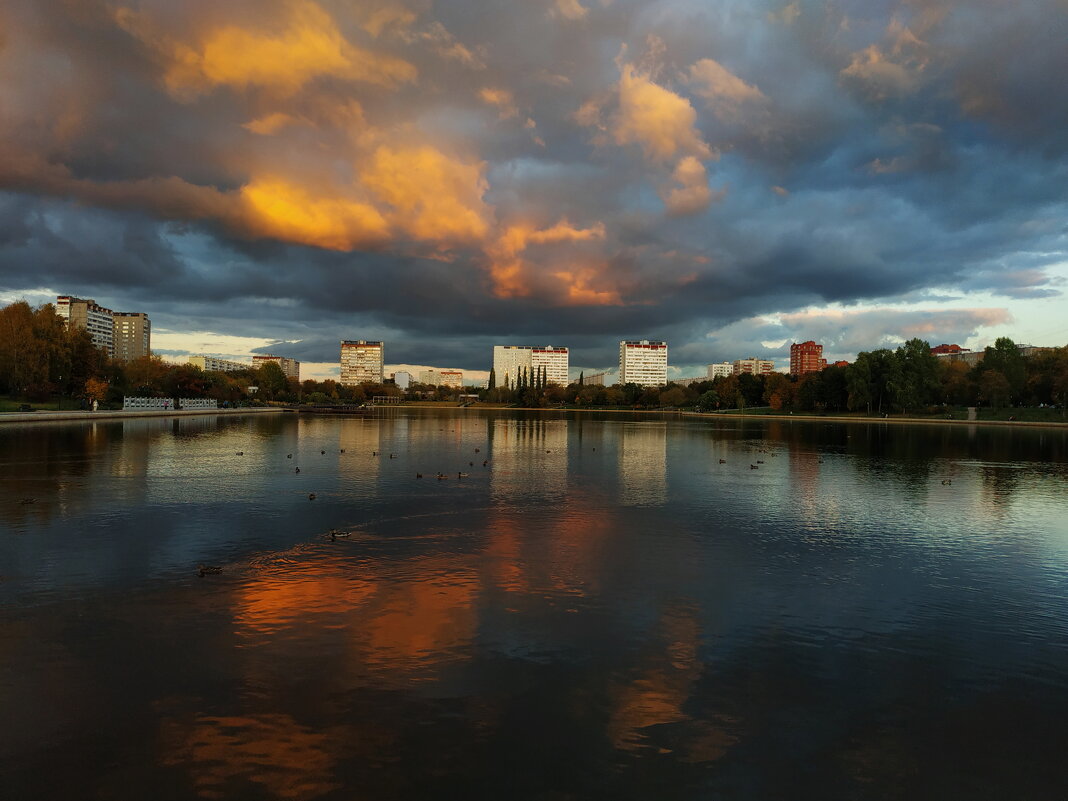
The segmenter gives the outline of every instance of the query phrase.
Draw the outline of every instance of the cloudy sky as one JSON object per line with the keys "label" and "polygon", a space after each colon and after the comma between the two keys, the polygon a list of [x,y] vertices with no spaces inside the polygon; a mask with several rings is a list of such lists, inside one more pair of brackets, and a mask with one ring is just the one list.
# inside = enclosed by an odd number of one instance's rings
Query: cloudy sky
{"label": "cloudy sky", "polygon": [[299,358],[318,376],[336,368],[340,338],[384,339],[387,363],[488,370],[493,343],[570,345],[573,372],[615,366],[619,338],[664,338],[677,375],[697,375],[706,363],[755,355],[785,361],[791,340],[818,339],[832,360],[915,336],[979,347],[1002,335],[1034,344],[1065,344],[1068,263],[1068,0],[778,0],[183,0],[7,0],[0,7],[0,299],[45,302],[58,293],[88,296],[117,310],[148,311],[160,354],[272,352]]}

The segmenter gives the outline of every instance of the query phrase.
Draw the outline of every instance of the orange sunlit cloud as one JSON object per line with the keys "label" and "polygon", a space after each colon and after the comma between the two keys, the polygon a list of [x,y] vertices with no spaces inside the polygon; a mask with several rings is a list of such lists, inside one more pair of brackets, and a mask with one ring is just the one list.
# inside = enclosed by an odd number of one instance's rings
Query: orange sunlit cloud
{"label": "orange sunlit cloud", "polygon": [[713,193],[708,184],[707,172],[703,163],[693,156],[686,156],[679,161],[671,175],[675,185],[661,191],[661,197],[669,213],[676,216],[681,216],[698,213],[708,207],[714,198]]}
{"label": "orange sunlit cloud", "polygon": [[417,240],[425,242],[465,242],[481,240],[487,234],[489,210],[482,200],[488,186],[483,176],[484,166],[481,162],[466,162],[450,157],[430,144],[414,146],[379,146],[360,175],[361,182],[382,201],[392,207],[394,224]]}
{"label": "orange sunlit cloud", "polygon": [[142,14],[127,8],[115,10],[116,21],[127,31],[159,49],[168,61],[163,81],[175,96],[190,98],[219,85],[242,89],[261,87],[270,89],[281,95],[291,95],[314,79],[327,76],[388,87],[416,80],[416,67],[401,59],[366,50],[350,43],[339,30],[333,18],[319,5],[309,0],[292,0],[288,5],[288,17],[282,29],[250,30],[238,25],[225,25],[205,31],[195,43],[178,42],[152,34],[152,21]]}
{"label": "orange sunlit cloud", "polygon": [[370,246],[384,242],[390,235],[388,223],[379,211],[368,203],[339,196],[316,196],[304,188],[278,179],[266,178],[252,181],[241,189],[241,197],[247,210],[246,221],[253,234],[334,250],[350,250],[362,246]]}
{"label": "orange sunlit cloud", "polygon": [[666,161],[681,155],[691,155],[706,159],[713,157],[713,153],[696,127],[697,115],[691,103],[683,97],[655,83],[646,75],[639,73],[633,65],[626,64],[622,68],[619,90],[619,113],[614,132],[615,142],[620,145],[635,143],[641,146],[647,159],[654,161]]}
{"label": "orange sunlit cloud", "polygon": [[565,305],[614,306],[623,305],[623,301],[619,292],[614,289],[598,289],[593,285],[597,277],[604,274],[603,267],[595,266],[589,266],[557,271],[552,274],[564,285],[567,300]]}
{"label": "orange sunlit cloud", "polygon": [[525,274],[527,266],[521,254],[531,245],[571,242],[587,242],[603,240],[605,236],[605,226],[599,222],[587,229],[575,228],[565,217],[549,228],[541,229],[526,223],[517,224],[507,227],[495,242],[486,249],[491,261],[490,269],[495,293],[498,297],[520,297],[530,294],[531,288]]}
{"label": "orange sunlit cloud", "polygon": [[498,118],[502,120],[513,118],[518,116],[519,112],[515,104],[514,98],[511,92],[505,89],[485,87],[480,89],[478,95],[481,101],[488,105],[495,106],[498,110]]}

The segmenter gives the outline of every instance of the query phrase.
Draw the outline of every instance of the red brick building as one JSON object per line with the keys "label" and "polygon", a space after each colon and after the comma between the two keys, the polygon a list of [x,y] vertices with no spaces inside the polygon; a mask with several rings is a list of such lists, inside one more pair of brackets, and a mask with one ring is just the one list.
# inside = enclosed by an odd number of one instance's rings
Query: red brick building
{"label": "red brick building", "polygon": [[806,373],[822,371],[826,366],[826,361],[822,356],[822,345],[810,340],[802,343],[792,343],[791,348],[791,354],[790,375],[802,375]]}
{"label": "red brick building", "polygon": [[965,352],[969,352],[968,349],[962,348],[956,344],[941,344],[930,349],[931,354],[935,355],[956,354]]}

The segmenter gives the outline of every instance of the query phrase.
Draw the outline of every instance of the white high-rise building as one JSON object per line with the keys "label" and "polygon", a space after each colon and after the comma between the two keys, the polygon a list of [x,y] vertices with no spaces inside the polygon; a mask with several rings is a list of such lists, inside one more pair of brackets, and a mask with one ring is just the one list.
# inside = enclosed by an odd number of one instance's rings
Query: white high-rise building
{"label": "white high-rise building", "polygon": [[642,386],[661,386],[667,383],[667,343],[663,341],[652,341],[648,340],[630,341],[625,340],[620,342],[619,359],[619,384],[633,383]]}
{"label": "white high-rise building", "polygon": [[545,368],[546,381],[564,386],[568,386],[569,358],[569,349],[565,347],[544,346],[544,347],[531,347],[531,365],[535,377],[541,368]]}
{"label": "white high-rise building", "polygon": [[392,376],[397,387],[403,389],[408,389],[413,381],[413,375],[408,371],[397,371]]}
{"label": "white high-rise building", "polygon": [[709,380],[722,376],[725,377],[733,374],[733,366],[731,362],[725,362],[727,361],[718,363],[707,365],[707,376]]}
{"label": "white high-rise building", "polygon": [[88,331],[94,344],[106,351],[109,357],[115,357],[113,311],[99,305],[92,299],[84,299],[71,296],[58,296],[56,302],[56,313],[66,321],[68,327],[80,328]]}
{"label": "white high-rise building", "polygon": [[514,387],[521,372],[530,379],[536,377],[541,368],[545,368],[546,381],[564,386],[568,385],[569,357],[568,347],[540,346],[499,346],[494,346],[493,363],[496,385],[502,387]]}
{"label": "white high-rise building", "polygon": [[521,371],[528,372],[531,367],[531,359],[530,348],[521,346],[503,346],[499,345],[493,347],[493,364],[496,386],[510,388],[515,386]]}
{"label": "white high-rise building", "polygon": [[381,383],[383,379],[383,371],[384,361],[383,357],[384,343],[380,341],[368,341],[364,340],[352,341],[345,340],[341,342],[340,355],[340,384],[348,386],[354,386],[363,383]]}

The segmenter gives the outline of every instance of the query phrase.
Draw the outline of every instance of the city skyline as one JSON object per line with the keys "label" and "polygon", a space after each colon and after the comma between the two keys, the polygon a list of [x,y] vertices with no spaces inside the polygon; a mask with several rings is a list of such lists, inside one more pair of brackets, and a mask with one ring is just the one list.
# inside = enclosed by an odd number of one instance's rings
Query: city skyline
{"label": "city skyline", "polygon": [[[487,386],[494,375],[497,386],[510,387],[545,370],[548,381],[562,386],[580,380],[585,368],[569,369],[570,349],[566,346],[540,345],[494,345],[490,370],[484,371],[449,368],[384,363],[384,341],[342,340],[338,368],[323,374],[302,376],[312,380],[336,377],[339,383],[353,385],[367,381],[380,383],[387,378],[402,377],[405,386],[412,381],[435,386]],[[783,373],[794,377],[823,370],[829,364],[823,356],[823,345],[812,340],[791,343],[789,364],[786,369],[777,369],[774,360],[750,357],[704,365],[704,375],[684,375],[693,370],[667,364],[667,342],[644,340],[620,340],[619,359],[615,373],[618,383],[634,382],[640,385],[655,386],[675,382],[686,385],[720,375]],[[59,295],[56,300],[57,313],[69,322],[75,304],[79,305],[80,327],[93,329],[95,313],[104,329],[93,334],[94,343],[111,353],[112,319],[129,318],[144,326],[123,333],[124,348],[134,347],[131,335],[147,349],[150,325],[144,312],[119,313],[97,305],[95,301]],[[302,380],[300,361],[273,354],[254,354],[248,362],[228,359],[217,354],[192,354],[171,360],[174,364],[191,363],[203,370],[231,371],[254,368],[267,362],[277,363],[288,378]],[[972,365],[982,357],[983,349],[973,351],[954,343],[929,344],[932,354],[966,361]],[[614,372],[612,368],[594,368],[591,373],[600,383]],[[1018,341],[1022,353],[1048,347]],[[661,351],[650,361],[645,351],[649,349]],[[834,361],[835,366],[849,365],[850,360]],[[119,323],[115,323],[115,342],[119,337]],[[130,360],[127,353],[120,361]],[[627,359],[628,352],[637,358]]]}
{"label": "city skyline", "polygon": [[754,356],[787,368],[791,342],[821,341],[828,364],[914,337],[980,349],[1001,335],[1039,346],[1068,342],[1060,309],[1068,276],[1063,175],[1068,168],[1060,39],[1068,11],[1058,0],[1036,0],[1012,7],[990,2],[715,3],[560,0],[499,6],[381,2],[349,6],[308,0],[116,4],[94,0],[56,11],[29,0],[10,0],[0,17],[9,35],[0,46],[0,301],[50,302],[64,293],[146,313],[152,319],[152,350],[173,361],[204,353],[237,360],[277,352],[300,361],[306,378],[337,377],[337,338],[351,336],[387,341],[394,369],[447,366],[477,379],[489,371],[484,354],[497,342],[567,342],[572,372],[611,369],[618,341],[636,337],[670,341],[674,376],[698,376],[707,364]]}

